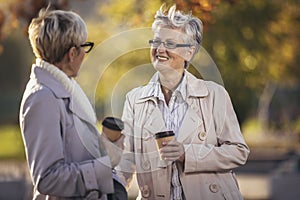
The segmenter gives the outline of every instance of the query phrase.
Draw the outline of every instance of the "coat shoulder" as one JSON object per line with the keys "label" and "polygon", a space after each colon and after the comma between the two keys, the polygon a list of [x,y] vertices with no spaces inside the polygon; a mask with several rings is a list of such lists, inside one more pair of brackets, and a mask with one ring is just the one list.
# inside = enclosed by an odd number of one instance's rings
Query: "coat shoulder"
{"label": "coat shoulder", "polygon": [[222,95],[222,96],[224,95],[228,95],[228,93],[224,86],[219,84],[212,81],[209,81],[201,80],[206,86],[209,92],[209,94],[211,94],[215,96],[216,94],[217,96]]}
{"label": "coat shoulder", "polygon": [[126,95],[128,100],[136,102],[135,101],[139,98],[140,98],[144,91],[146,87],[147,86],[141,86],[137,87],[131,90],[126,94],[128,95]]}
{"label": "coat shoulder", "polygon": [[200,79],[206,86],[210,91],[223,90],[225,90],[224,86],[217,83],[213,81],[208,81]]}
{"label": "coat shoulder", "polygon": [[36,103],[40,103],[47,102],[51,104],[52,101],[53,103],[57,101],[57,99],[51,89],[41,84],[37,84],[31,85],[28,84],[23,96],[23,104],[31,103],[29,104]]}

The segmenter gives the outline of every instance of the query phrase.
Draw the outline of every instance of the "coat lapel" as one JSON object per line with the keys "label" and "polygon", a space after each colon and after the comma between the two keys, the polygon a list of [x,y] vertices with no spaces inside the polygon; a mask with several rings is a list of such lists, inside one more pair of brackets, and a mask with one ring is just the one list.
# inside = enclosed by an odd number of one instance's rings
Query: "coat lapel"
{"label": "coat lapel", "polygon": [[[92,155],[96,158],[100,157],[100,152],[103,147],[101,145],[100,147],[99,141],[100,143],[98,132],[95,126],[92,125],[88,123],[83,122],[81,119],[76,116],[74,116],[74,125],[76,129],[78,135],[82,143],[89,152]],[[103,154],[103,152],[101,152],[102,156]]]}
{"label": "coat lapel", "polygon": [[[79,104],[61,82],[52,74],[44,68],[37,67],[33,64],[31,75],[31,79],[35,79],[37,82],[42,84],[48,87],[54,94],[57,98],[61,99],[65,99],[69,98],[70,100],[68,107],[70,111],[74,114],[74,123],[77,133],[81,140],[84,145],[90,153],[96,157],[99,157],[99,142],[98,144],[99,139],[99,135],[96,126],[95,127],[96,122],[94,122],[91,116],[88,116],[87,112],[85,112],[83,107]],[[84,95],[81,90],[79,96]]]}
{"label": "coat lapel", "polygon": [[78,117],[82,120],[92,125],[96,124],[92,121],[90,116],[88,116],[88,115],[83,109],[74,99],[74,98],[71,97],[70,100],[69,108],[71,112],[72,112]]}
{"label": "coat lapel", "polygon": [[145,123],[144,128],[146,131],[151,133],[154,134],[158,132],[164,131],[168,130],[166,128],[162,114],[158,107],[156,106],[151,113]]}
{"label": "coat lapel", "polygon": [[190,72],[186,71],[187,81],[187,94],[188,98],[186,100],[188,104],[188,109],[186,113],[178,133],[177,141],[182,142],[195,133],[200,126],[203,122],[201,115],[200,115],[196,113],[200,113],[200,109],[198,102],[198,98],[207,96],[208,94],[208,90],[206,86],[203,81],[203,80],[198,79],[191,74]]}
{"label": "coat lapel", "polygon": [[94,156],[98,155],[99,143],[99,138],[98,131],[95,125],[87,114],[83,110],[81,106],[77,104],[71,96],[70,101],[69,108],[74,115],[76,115],[77,119],[78,119],[76,123],[75,124],[78,134],[85,146]]}
{"label": "coat lapel", "polygon": [[[40,83],[47,86],[47,87],[51,89],[51,90],[57,98],[61,98],[62,99],[66,98],[70,98],[69,108],[71,112],[72,112],[81,119],[91,124],[95,124],[96,123],[95,119],[92,119],[92,117],[88,115],[86,111],[88,107],[89,106],[81,105],[75,99],[74,95],[71,95],[71,92],[67,90],[63,84],[48,71],[44,69],[39,67],[33,66],[32,69],[31,75],[31,79],[36,79],[38,83]],[[78,84],[75,81],[73,82],[75,90],[79,93],[75,95],[77,99],[82,98],[82,99],[86,98],[84,103],[89,103],[88,99],[87,98],[82,90]],[[93,112],[93,109],[92,111],[89,112]]]}
{"label": "coat lapel", "polygon": [[[194,97],[198,98],[200,97],[204,97],[208,95],[208,90],[206,86],[202,80],[196,78],[190,73],[186,70],[187,82],[188,85],[187,90],[187,97],[188,95],[187,102],[189,106],[182,123],[178,133],[177,141],[182,142],[196,132],[203,122],[202,118],[199,114],[199,104],[195,105]],[[153,134],[158,132],[167,130],[163,117],[161,112],[156,105],[152,112],[149,116],[144,126],[147,131]],[[142,103],[150,99],[156,102],[152,97],[148,97],[144,94],[149,94],[153,87],[153,83],[156,83],[157,75],[156,73],[144,90],[142,97],[137,103]]]}
{"label": "coat lapel", "polygon": [[177,139],[177,141],[182,143],[187,138],[191,136],[199,126],[203,123],[201,118],[191,106],[188,106],[188,109],[183,120],[181,127],[180,127]]}

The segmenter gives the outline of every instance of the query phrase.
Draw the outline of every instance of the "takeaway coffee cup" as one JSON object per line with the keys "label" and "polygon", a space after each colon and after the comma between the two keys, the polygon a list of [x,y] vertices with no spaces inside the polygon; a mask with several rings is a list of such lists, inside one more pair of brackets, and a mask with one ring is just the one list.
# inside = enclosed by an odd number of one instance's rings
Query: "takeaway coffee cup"
{"label": "takeaway coffee cup", "polygon": [[[167,142],[173,140],[174,140],[174,135],[175,135],[173,131],[162,131],[164,132],[159,132],[155,134],[155,137],[158,150],[159,149],[163,147],[163,142]],[[162,159],[160,154],[160,161],[158,163],[158,167],[166,167],[168,164],[168,162]]]}
{"label": "takeaway coffee cup", "polygon": [[159,149],[163,147],[163,143],[164,141],[167,142],[173,140],[174,140],[174,135],[175,135],[173,131],[162,131],[164,132],[159,132],[155,134],[156,143],[158,148]]}
{"label": "takeaway coffee cup", "polygon": [[106,117],[102,122],[102,130],[103,132],[107,137],[110,141],[114,142],[119,139],[122,134],[121,132],[124,128],[124,124],[119,118],[111,117]]}

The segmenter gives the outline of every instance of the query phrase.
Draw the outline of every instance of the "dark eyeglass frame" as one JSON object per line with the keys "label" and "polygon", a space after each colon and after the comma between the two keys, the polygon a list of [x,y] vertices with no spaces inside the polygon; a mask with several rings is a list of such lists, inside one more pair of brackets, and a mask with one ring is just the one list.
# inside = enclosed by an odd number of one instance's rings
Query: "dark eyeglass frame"
{"label": "dark eyeglass frame", "polygon": [[[171,44],[175,46],[173,46],[167,45],[171,43],[169,42],[163,42],[159,40],[151,39],[153,40],[149,40],[149,45],[155,48],[157,48],[162,44],[163,44],[165,48],[170,49],[174,49],[180,47],[190,47],[194,45],[190,44],[175,44],[177,43]],[[155,41],[158,44],[154,45]]]}
{"label": "dark eyeglass frame", "polygon": [[89,47],[86,51],[84,48],[85,52],[85,53],[89,53],[93,48],[94,44],[94,42],[85,42],[85,43],[80,45],[80,47]]}

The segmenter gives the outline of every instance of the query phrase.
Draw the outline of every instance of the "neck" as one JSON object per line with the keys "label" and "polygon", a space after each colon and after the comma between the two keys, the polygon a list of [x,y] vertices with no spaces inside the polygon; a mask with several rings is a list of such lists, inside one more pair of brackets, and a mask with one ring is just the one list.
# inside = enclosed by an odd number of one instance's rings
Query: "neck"
{"label": "neck", "polygon": [[180,73],[176,71],[175,73],[161,74],[160,72],[159,76],[161,85],[161,88],[165,98],[165,100],[167,104],[167,106],[172,95],[172,93],[177,87],[180,83],[183,77],[183,73]]}
{"label": "neck", "polygon": [[58,68],[66,74],[69,78],[73,77],[72,75],[72,71],[69,69],[71,69],[68,62],[66,60],[64,56],[64,59],[61,61],[53,64]]}
{"label": "neck", "polygon": [[176,89],[179,83],[180,83],[183,76],[183,71],[182,73],[178,73],[180,72],[174,70],[170,72],[162,74],[163,73],[159,73],[160,82],[162,86],[165,90],[169,90],[172,91]]}

